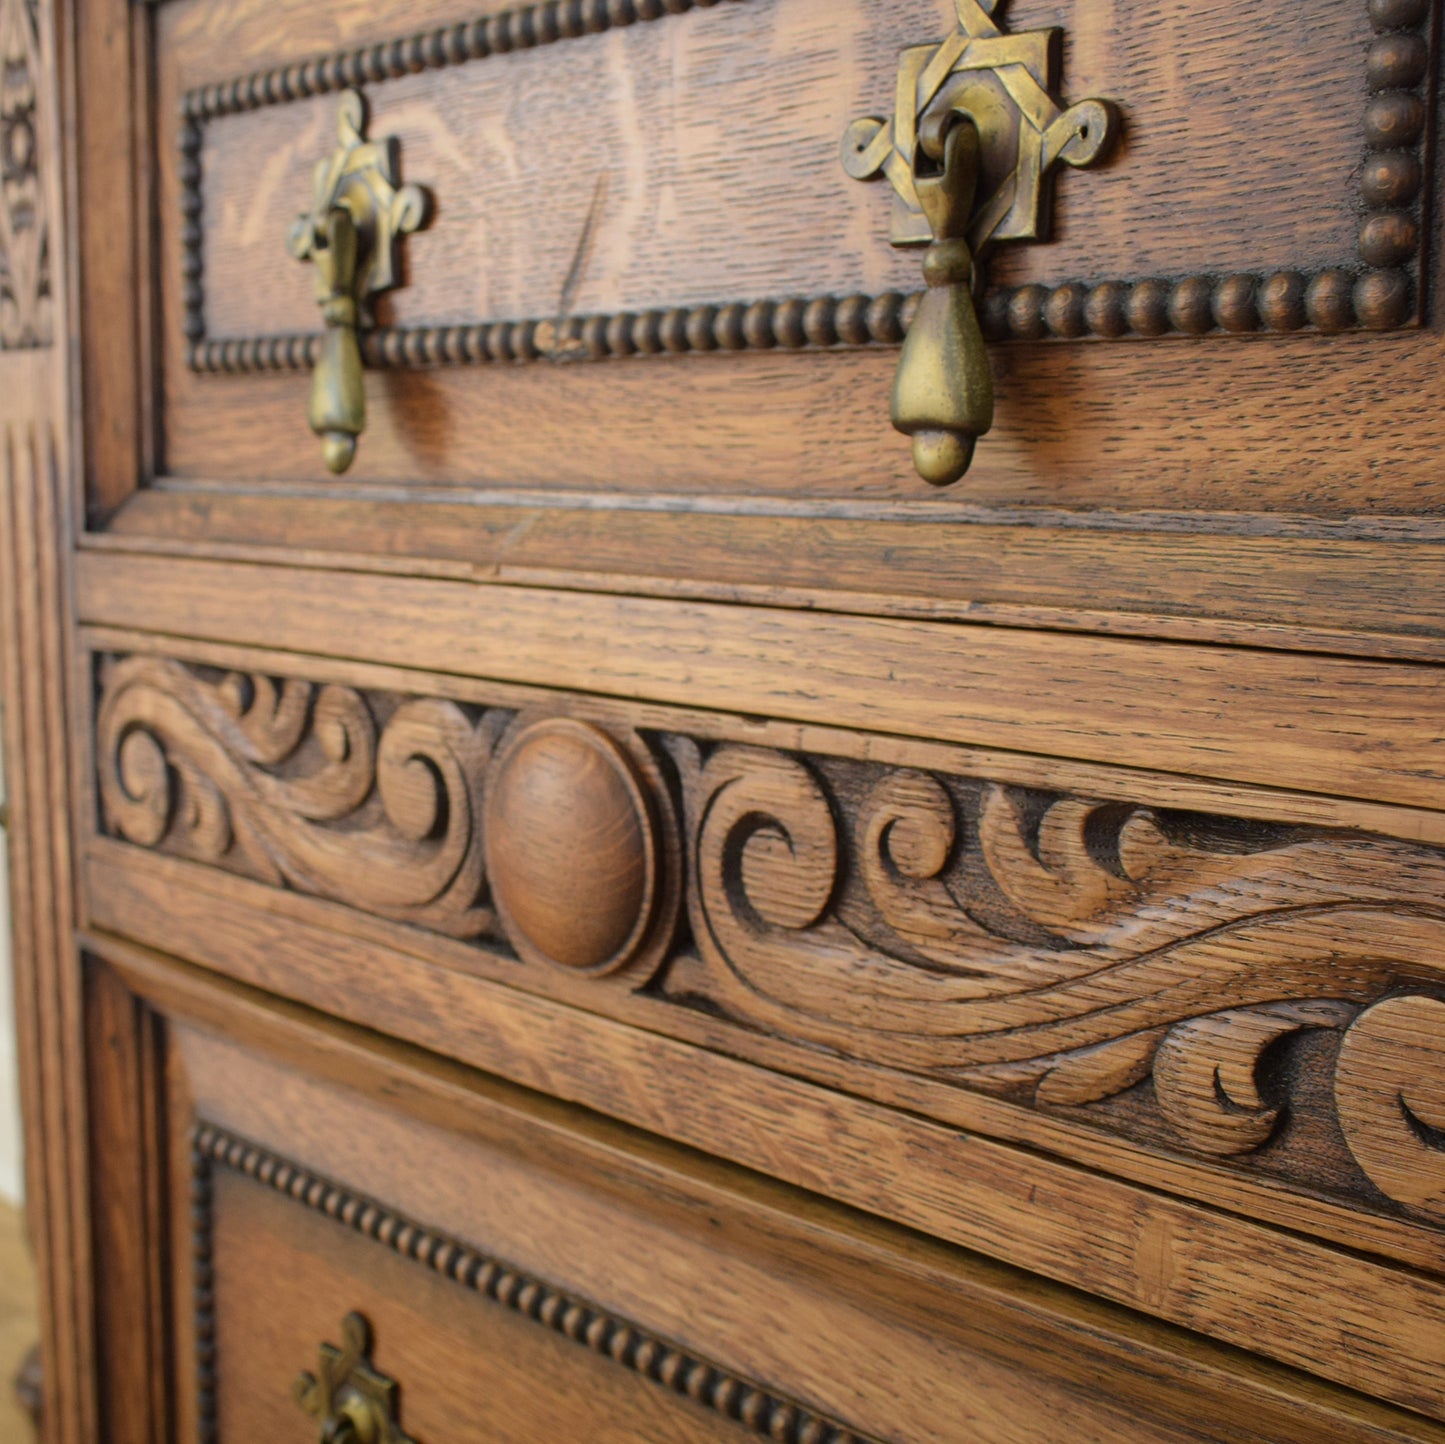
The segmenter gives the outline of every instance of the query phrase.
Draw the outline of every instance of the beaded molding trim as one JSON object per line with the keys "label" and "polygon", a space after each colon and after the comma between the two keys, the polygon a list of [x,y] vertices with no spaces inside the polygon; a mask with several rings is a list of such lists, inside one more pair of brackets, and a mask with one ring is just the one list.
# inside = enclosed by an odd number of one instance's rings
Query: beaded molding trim
{"label": "beaded molding trim", "polygon": [[865,1437],[753,1384],[597,1307],[527,1275],[212,1124],[200,1122],[191,1131],[191,1158],[199,1433],[201,1444],[216,1444],[213,1201],[212,1175],[216,1166],[229,1168],[415,1261],[472,1292],[528,1318],[661,1386],[781,1444],[870,1444]]}
{"label": "beaded molding trim", "polygon": [[[1432,0],[1365,0],[1374,38],[1367,50],[1358,261],[1314,273],[1295,270],[989,289],[982,298],[981,322],[989,340],[1296,332],[1384,331],[1418,323],[1421,315],[1427,145],[1433,76]],[[199,373],[309,370],[319,341],[315,335],[273,335],[230,340],[207,339],[204,318],[201,148],[206,121],[344,88],[497,55],[719,4],[722,0],[545,0],[474,21],[195,88],[183,97],[181,126],[182,294],[188,366]],[[698,352],[900,345],[917,302],[916,295],[888,294],[730,302],[612,314],[374,330],[362,338],[363,357],[370,367],[393,369],[514,362],[588,360]]]}
{"label": "beaded molding trim", "polygon": [[192,1132],[190,1200],[191,1208],[193,1319],[195,1339],[197,1437],[200,1444],[217,1444],[214,1266],[212,1159],[207,1147],[214,1146],[219,1131],[198,1127]]}

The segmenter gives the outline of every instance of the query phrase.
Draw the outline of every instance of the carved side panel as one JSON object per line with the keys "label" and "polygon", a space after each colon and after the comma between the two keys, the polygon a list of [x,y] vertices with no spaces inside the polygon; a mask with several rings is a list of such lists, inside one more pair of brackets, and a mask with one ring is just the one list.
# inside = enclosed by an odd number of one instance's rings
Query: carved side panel
{"label": "carved side panel", "polygon": [[138,657],[104,662],[97,739],[105,832],[476,944],[509,962],[508,978],[543,991],[569,977],[569,995],[623,1016],[642,997],[662,1017],[704,1016],[847,1060],[997,1095],[1102,1130],[1332,1192],[1379,1210],[1445,1223],[1445,852],[1420,845],[1323,828],[1288,827],[1021,789],[982,779],[642,729],[608,732],[576,718],[187,667],[175,661]]}
{"label": "carved side panel", "polygon": [[38,0],[0,0],[0,351],[50,345],[53,336],[49,204],[46,178],[41,174],[37,85],[41,73]]}

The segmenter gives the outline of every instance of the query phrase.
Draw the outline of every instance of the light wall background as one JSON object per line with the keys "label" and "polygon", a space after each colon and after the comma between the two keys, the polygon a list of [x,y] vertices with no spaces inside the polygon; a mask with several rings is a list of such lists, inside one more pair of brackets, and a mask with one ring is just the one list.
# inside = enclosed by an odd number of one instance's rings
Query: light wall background
{"label": "light wall background", "polygon": [[[22,1161],[11,949],[7,839],[0,833],[0,1202],[19,1202],[23,1189]],[[0,795],[4,795],[3,776],[0,776]]]}

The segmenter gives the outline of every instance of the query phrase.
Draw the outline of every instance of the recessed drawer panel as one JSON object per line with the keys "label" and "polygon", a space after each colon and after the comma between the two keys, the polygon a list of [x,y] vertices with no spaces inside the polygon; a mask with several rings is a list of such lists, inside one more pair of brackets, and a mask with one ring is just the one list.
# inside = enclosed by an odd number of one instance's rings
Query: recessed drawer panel
{"label": "recessed drawer panel", "polygon": [[[951,104],[985,127],[973,240],[990,279],[979,304],[998,391],[997,425],[953,499],[1152,509],[1417,512],[1427,437],[1387,423],[1368,441],[1357,430],[1361,410],[1419,385],[1430,346],[1370,336],[1417,325],[1423,292],[1423,142],[1434,65],[1424,4],[1204,5],[1123,18],[1106,4],[927,0],[750,0],[370,7],[365,17],[308,6],[295,25],[186,0],[155,15],[163,465],[178,477],[309,480],[326,475],[306,425],[307,372],[322,354],[314,268],[287,257],[288,234],[315,200],[312,167],[356,143],[391,148],[387,184],[418,188],[386,282],[362,304],[367,433],[350,474],[359,480],[922,502],[931,494],[889,428],[888,387],[923,284],[916,251],[890,243],[929,237],[922,214],[849,174],[923,172],[906,135]],[[846,156],[869,116],[893,126],[892,160]]]}
{"label": "recessed drawer panel", "polygon": [[385,1444],[537,1444],[558,1439],[668,1444],[765,1439],[784,1444],[944,1444],[1060,1438],[1300,1441],[1436,1439],[1431,1425],[861,1216],[410,1050],[378,1049],[373,1039],[232,986],[218,988],[181,966],[105,949],[166,1022],[177,1219],[174,1278],[182,1308],[175,1373],[202,1440],[312,1441],[349,1422]]}

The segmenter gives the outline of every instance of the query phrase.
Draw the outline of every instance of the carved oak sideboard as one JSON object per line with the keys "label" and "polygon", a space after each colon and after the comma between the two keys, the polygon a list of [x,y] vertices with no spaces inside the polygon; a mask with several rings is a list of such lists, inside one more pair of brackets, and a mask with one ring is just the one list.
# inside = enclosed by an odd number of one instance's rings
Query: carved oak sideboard
{"label": "carved oak sideboard", "polygon": [[32,1228],[44,1293],[44,1432],[49,1443],[264,1440],[415,1444],[748,1440],[803,1444],[1445,1440],[1445,342],[1436,294],[1440,9],[1436,0],[536,0],[0,0],[0,637]]}

